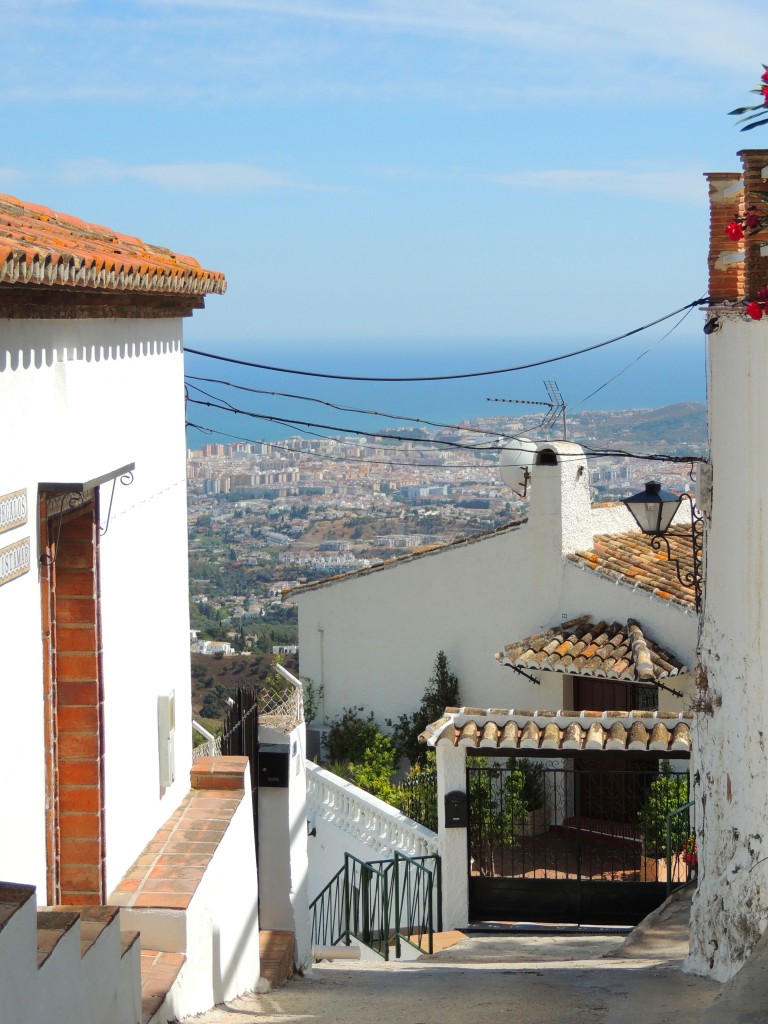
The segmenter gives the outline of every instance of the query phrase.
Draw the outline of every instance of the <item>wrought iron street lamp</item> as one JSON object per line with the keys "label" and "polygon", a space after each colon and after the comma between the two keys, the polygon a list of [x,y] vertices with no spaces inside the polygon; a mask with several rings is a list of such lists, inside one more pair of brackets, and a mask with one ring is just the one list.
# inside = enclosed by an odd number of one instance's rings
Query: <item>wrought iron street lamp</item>
{"label": "wrought iron street lamp", "polygon": [[[661,484],[657,482],[646,482],[644,491],[622,500],[642,532],[651,536],[651,547],[655,550],[661,550],[662,540],[666,546],[668,561],[674,564],[677,577],[682,585],[694,589],[696,611],[700,610],[702,591],[702,560],[703,520],[691,494],[686,492],[678,496],[661,490]],[[666,534],[683,500],[687,500],[690,505],[690,519],[692,554],[692,570],[681,573],[680,561],[672,556],[669,541]]]}

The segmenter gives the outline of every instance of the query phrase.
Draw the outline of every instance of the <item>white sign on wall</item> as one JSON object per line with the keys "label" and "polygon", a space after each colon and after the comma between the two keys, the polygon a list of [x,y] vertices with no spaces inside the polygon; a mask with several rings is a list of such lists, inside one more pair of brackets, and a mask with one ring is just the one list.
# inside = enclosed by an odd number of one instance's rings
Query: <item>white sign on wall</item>
{"label": "white sign on wall", "polygon": [[26,524],[28,520],[28,513],[27,490],[23,489],[0,496],[0,534],[18,526]]}
{"label": "white sign on wall", "polygon": [[27,573],[30,567],[30,538],[28,537],[20,541],[0,549],[0,586],[5,584]]}

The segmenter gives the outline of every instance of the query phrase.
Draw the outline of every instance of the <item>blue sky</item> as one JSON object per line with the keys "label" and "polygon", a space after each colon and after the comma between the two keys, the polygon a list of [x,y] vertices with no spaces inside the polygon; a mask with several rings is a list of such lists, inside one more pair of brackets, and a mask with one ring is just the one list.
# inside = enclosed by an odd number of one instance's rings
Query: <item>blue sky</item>
{"label": "blue sky", "polygon": [[[736,169],[738,148],[767,145],[759,133],[740,135],[725,112],[746,102],[762,68],[758,26],[765,21],[763,0],[291,0],[39,0],[34,4],[5,2],[0,47],[4,77],[0,189],[187,253],[227,275],[230,290],[186,325],[188,343],[221,351],[276,353],[294,363],[319,343],[361,354],[376,342],[437,353],[496,344],[509,353],[600,340],[675,309],[705,293],[708,219],[703,171]],[[678,332],[699,346],[702,317],[694,313]]]}

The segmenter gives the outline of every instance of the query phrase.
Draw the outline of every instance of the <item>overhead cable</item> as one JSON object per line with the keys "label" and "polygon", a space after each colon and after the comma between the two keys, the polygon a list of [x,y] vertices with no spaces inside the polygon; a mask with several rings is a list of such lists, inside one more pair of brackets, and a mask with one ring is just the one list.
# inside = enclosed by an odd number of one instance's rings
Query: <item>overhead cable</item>
{"label": "overhead cable", "polygon": [[339,374],[282,367],[224,356],[192,348],[186,347],[184,352],[215,360],[268,371],[326,379],[366,382],[399,383],[420,382],[430,382],[476,378],[515,372],[550,364],[600,349],[632,336],[650,328],[687,310],[703,305],[708,301],[707,297],[702,297],[648,323],[602,342],[570,352],[525,364],[509,367],[461,373],[440,375],[399,377],[352,375]]}

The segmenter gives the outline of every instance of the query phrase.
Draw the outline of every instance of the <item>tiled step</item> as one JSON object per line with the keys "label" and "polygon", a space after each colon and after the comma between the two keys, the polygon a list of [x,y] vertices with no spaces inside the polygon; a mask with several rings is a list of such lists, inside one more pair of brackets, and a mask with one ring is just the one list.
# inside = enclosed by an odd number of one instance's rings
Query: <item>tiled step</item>
{"label": "tiled step", "polygon": [[186,959],[183,954],[145,949],[141,951],[141,990],[142,1024],[148,1024],[163,1004]]}
{"label": "tiled step", "polygon": [[283,984],[292,976],[294,964],[294,933],[290,931],[268,931],[261,931],[259,936],[260,950],[260,975],[274,988]]}
{"label": "tiled step", "polygon": [[61,939],[73,928],[79,928],[80,914],[75,910],[64,908],[42,908],[37,910],[37,965],[39,969],[49,958]]}
{"label": "tiled step", "polygon": [[[119,908],[98,905],[94,906],[82,906],[58,905],[54,907],[44,908],[45,913],[69,916],[74,912],[80,919],[80,948],[81,956],[85,956],[88,951],[94,944],[105,930],[119,915]],[[38,929],[39,925],[41,911],[38,911]]]}
{"label": "tiled step", "polygon": [[0,932],[16,912],[30,900],[34,898],[35,890],[33,886],[4,882],[0,882]]}

